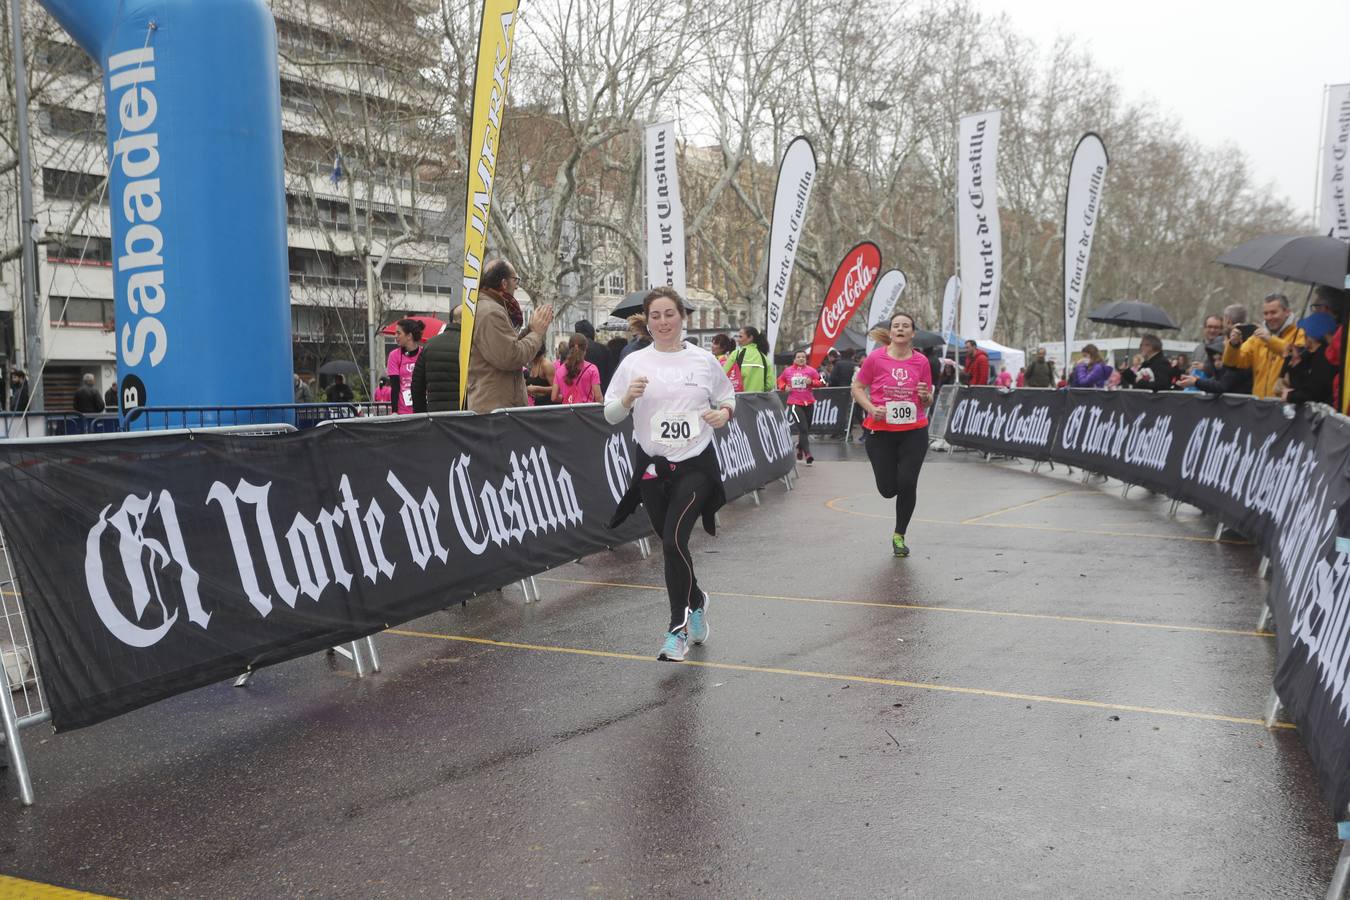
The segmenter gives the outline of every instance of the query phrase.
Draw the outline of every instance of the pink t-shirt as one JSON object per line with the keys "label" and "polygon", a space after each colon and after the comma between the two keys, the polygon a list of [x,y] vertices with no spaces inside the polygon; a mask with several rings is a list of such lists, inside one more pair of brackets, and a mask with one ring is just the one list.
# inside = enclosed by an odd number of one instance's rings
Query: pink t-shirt
{"label": "pink t-shirt", "polygon": [[590,403],[595,401],[595,389],[600,383],[600,376],[597,366],[584,361],[576,382],[569,384],[567,380],[567,370],[565,364],[560,364],[555,372],[560,402],[564,404]]}
{"label": "pink t-shirt", "polygon": [[387,385],[377,387],[374,393],[373,402],[378,403],[388,403],[392,401],[391,392],[391,388]]}
{"label": "pink t-shirt", "polygon": [[918,385],[922,383],[931,386],[934,382],[930,363],[924,355],[914,350],[907,359],[899,360],[890,357],[888,348],[883,345],[865,359],[856,376],[856,380],[867,387],[872,404],[887,414],[881,421],[875,420],[869,415],[863,422],[864,427],[874,431],[901,431],[918,429],[927,426],[926,409],[918,395]]}
{"label": "pink t-shirt", "polygon": [[399,391],[394,400],[394,413],[399,414],[409,414],[413,412],[411,387],[413,370],[422,350],[419,344],[416,353],[410,356],[404,354],[401,348],[396,347],[390,352],[387,363],[387,375],[399,378]]}
{"label": "pink t-shirt", "polygon": [[817,370],[809,366],[801,366],[791,365],[780,374],[778,381],[779,389],[788,390],[787,405],[807,405],[815,402],[812,388],[823,386]]}

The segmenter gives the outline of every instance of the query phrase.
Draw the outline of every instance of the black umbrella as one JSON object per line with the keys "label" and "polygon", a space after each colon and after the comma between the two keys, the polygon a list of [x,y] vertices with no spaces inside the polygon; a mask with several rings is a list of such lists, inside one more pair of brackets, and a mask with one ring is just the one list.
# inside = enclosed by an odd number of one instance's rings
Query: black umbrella
{"label": "black umbrella", "polygon": [[1168,330],[1179,330],[1179,326],[1172,321],[1165,311],[1154,305],[1146,302],[1133,300],[1119,300],[1104,305],[1088,313],[1086,318],[1095,322],[1123,327]]}
{"label": "black umbrella", "polygon": [[[628,293],[611,312],[610,316],[614,318],[627,319],[630,315],[643,313],[643,301],[651,290],[641,290]],[[683,305],[687,311],[694,311],[692,306],[686,298]]]}
{"label": "black umbrella", "polygon": [[1218,258],[1217,262],[1226,266],[1255,272],[1272,277],[1309,285],[1326,285],[1336,288],[1344,288],[1350,265],[1350,243],[1333,237],[1318,235],[1266,235],[1243,243]]}
{"label": "black umbrella", "polygon": [[326,375],[346,375],[361,372],[361,368],[355,361],[339,359],[328,362],[318,368],[319,374]]}
{"label": "black umbrella", "polygon": [[913,346],[918,349],[925,350],[945,346],[946,342],[943,336],[937,333],[923,330],[918,330],[914,332],[913,341]]}

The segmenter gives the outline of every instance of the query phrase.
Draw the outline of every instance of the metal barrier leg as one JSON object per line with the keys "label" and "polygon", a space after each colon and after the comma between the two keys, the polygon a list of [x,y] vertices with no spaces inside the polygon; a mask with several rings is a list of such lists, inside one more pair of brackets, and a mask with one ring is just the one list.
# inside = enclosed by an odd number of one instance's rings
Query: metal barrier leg
{"label": "metal barrier leg", "polygon": [[528,581],[532,589],[534,597],[534,602],[539,602],[541,599],[541,593],[538,584],[534,575],[528,576]]}
{"label": "metal barrier leg", "polygon": [[750,492],[756,506],[760,506],[761,502],[759,492],[757,489]]}
{"label": "metal barrier leg", "polygon": [[638,547],[641,558],[645,560],[651,556],[651,546],[648,538],[644,537],[638,539],[636,543]]}
{"label": "metal barrier leg", "polygon": [[1338,831],[1343,843],[1326,896],[1326,900],[1343,900],[1346,896],[1347,885],[1350,884],[1350,822],[1338,822]]}
{"label": "metal barrier leg", "polygon": [[252,671],[248,671],[243,673],[234,680],[233,685],[235,687],[243,687],[248,684],[252,676]]}
{"label": "metal barrier leg", "polygon": [[20,801],[23,806],[32,806],[34,801],[33,789],[19,732],[18,719],[11,692],[7,673],[0,663],[0,716],[3,720],[4,734],[11,766],[18,784]]}
{"label": "metal barrier leg", "polygon": [[1180,501],[1174,498],[1171,502],[1168,513],[1168,517],[1175,517],[1179,507]]}
{"label": "metal barrier leg", "polygon": [[1122,499],[1128,498],[1127,497],[1130,489],[1132,485],[1124,482],[1121,495]]}
{"label": "metal barrier leg", "polygon": [[1269,572],[1270,566],[1270,560],[1268,556],[1263,556],[1258,568],[1258,578],[1266,578]]}
{"label": "metal barrier leg", "polygon": [[379,656],[372,636],[365,637],[364,641],[370,658],[371,668],[373,672],[381,672],[381,666]]}
{"label": "metal barrier leg", "polygon": [[359,643],[354,641],[349,644],[351,656],[355,664],[358,678],[364,678],[367,673],[366,664],[360,652]]}
{"label": "metal barrier leg", "polygon": [[1221,540],[1225,529],[1225,524],[1221,520],[1217,525],[1213,540],[1216,542]]}
{"label": "metal barrier leg", "polygon": [[1256,627],[1256,631],[1261,632],[1268,632],[1271,630],[1268,627],[1272,616],[1269,604],[1264,604]]}
{"label": "metal barrier leg", "polygon": [[522,590],[524,596],[524,600],[527,605],[533,602],[531,596],[531,591],[528,579],[523,579],[518,582]]}
{"label": "metal barrier leg", "polygon": [[790,476],[784,475],[781,480],[785,487],[787,491],[792,491],[793,487],[792,482]]}
{"label": "metal barrier leg", "polygon": [[1282,708],[1282,704],[1275,689],[1272,688],[1266,704],[1266,709],[1264,720],[1265,727],[1272,730],[1279,721],[1279,714]]}

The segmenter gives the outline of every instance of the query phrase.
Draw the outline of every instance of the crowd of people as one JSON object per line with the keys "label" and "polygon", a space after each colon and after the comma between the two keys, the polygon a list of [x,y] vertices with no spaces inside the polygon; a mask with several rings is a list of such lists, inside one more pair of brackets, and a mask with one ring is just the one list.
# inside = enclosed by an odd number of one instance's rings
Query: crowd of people
{"label": "crowd of people", "polygon": [[1350,292],[1321,285],[1312,291],[1303,318],[1295,316],[1288,296],[1279,292],[1266,295],[1260,305],[1260,322],[1249,321],[1248,308],[1236,303],[1206,317],[1200,339],[1191,353],[1166,354],[1159,334],[1147,333],[1140,337],[1139,349],[1127,363],[1114,367],[1094,344],[1088,343],[1067,373],[1058,373],[1043,349],[1038,349],[1032,361],[1014,377],[1006,368],[990,379],[987,354],[968,340],[960,381],[972,385],[1181,391],[1243,395],[1294,403],[1316,402],[1334,405],[1339,395],[1345,329],[1339,323],[1350,299]]}

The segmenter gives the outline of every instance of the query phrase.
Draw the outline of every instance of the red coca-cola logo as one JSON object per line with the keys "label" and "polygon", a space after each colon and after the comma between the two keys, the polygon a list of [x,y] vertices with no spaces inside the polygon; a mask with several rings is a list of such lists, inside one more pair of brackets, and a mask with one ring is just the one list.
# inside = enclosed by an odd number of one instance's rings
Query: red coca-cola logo
{"label": "red coca-cola logo", "polygon": [[864,300],[876,282],[881,266],[881,256],[879,248],[871,242],[862,242],[845,254],[834,275],[821,312],[813,341],[809,364],[816,367],[823,360],[829,349],[852,317],[862,306]]}

